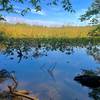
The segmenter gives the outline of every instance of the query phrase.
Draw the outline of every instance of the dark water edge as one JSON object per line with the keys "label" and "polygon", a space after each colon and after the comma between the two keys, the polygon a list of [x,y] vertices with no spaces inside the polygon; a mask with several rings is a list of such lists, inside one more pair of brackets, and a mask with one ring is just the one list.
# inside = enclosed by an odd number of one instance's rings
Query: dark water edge
{"label": "dark water edge", "polygon": [[19,42],[27,43],[31,43],[32,42],[40,44],[43,43],[53,45],[51,44],[56,44],[56,43],[60,46],[62,46],[60,45],[66,43],[73,46],[79,46],[83,45],[86,46],[89,42],[93,45],[99,45],[100,43],[100,37],[94,37],[80,38],[19,38],[17,39],[13,38],[3,37],[1,38],[0,39],[0,43],[6,44],[6,43],[10,42],[14,43],[12,42],[17,42],[21,43]]}
{"label": "dark water edge", "polygon": [[[79,83],[74,82],[74,78],[76,77],[79,72],[83,75],[87,75],[87,74],[91,75],[95,75],[96,66],[97,67],[100,67],[100,49],[98,49],[98,46],[100,46],[100,39],[99,37],[97,38],[84,38],[68,39],[56,38],[48,39],[44,38],[40,39],[29,39],[23,38],[24,39],[4,38],[3,37],[0,41],[0,60],[1,65],[0,66],[5,66],[4,68],[9,69],[7,70],[12,71],[13,68],[16,72],[16,75],[20,81],[22,80],[26,82],[25,85],[28,81],[31,84],[27,86],[26,87],[22,86],[24,88],[31,89],[33,85],[33,93],[40,93],[40,100],[67,100],[78,100],[88,100],[100,100],[100,88],[88,88],[90,89],[84,88],[83,89],[77,84]],[[84,72],[80,72],[81,66],[86,66],[81,68],[85,69],[85,74],[82,73]],[[46,71],[51,78],[47,77],[44,71]],[[53,69],[56,69],[56,73],[52,73]],[[55,63],[57,66],[52,68],[51,65],[52,63],[54,67]],[[32,60],[30,59],[30,55],[32,55]],[[48,91],[50,91],[50,93],[48,96]],[[48,63],[50,59],[51,63],[49,63]],[[74,91],[76,95],[71,95],[74,94]],[[84,62],[82,63],[78,64],[80,63],[78,62]],[[91,98],[88,98],[88,94],[89,96]],[[76,96],[76,98],[72,98]],[[93,67],[93,70],[89,70],[92,69]],[[21,74],[24,73],[24,75]],[[50,68],[47,67],[49,66]],[[69,77],[66,76],[68,75]],[[80,83],[81,85],[81,80]],[[10,100],[12,99],[7,99]],[[98,69],[99,72],[99,68]]]}

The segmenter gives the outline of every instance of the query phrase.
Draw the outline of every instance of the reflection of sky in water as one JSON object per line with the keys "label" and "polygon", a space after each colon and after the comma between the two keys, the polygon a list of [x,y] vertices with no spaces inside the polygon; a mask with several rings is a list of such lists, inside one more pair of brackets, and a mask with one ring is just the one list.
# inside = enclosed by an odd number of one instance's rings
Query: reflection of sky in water
{"label": "reflection of sky in water", "polygon": [[[18,63],[18,59],[15,52],[14,59],[11,60],[9,56],[4,55],[0,54],[0,69],[4,68],[8,70],[8,71],[12,71],[12,70],[16,71],[16,75],[18,80],[20,81],[19,84],[19,88],[30,89],[28,90],[34,91],[32,92],[38,96],[39,96],[40,100],[73,100],[77,99],[82,100],[90,100],[88,97],[88,95],[89,89],[85,87],[81,87],[77,82],[73,81],[73,78],[82,71],[80,70],[83,69],[95,69],[95,68],[100,66],[100,63],[96,62],[93,57],[87,54],[87,49],[85,48],[81,48],[77,47],[79,48],[74,48],[74,52],[71,54],[66,54],[66,52],[56,51],[48,51],[46,56],[41,55],[41,56],[36,58],[32,57],[33,53],[31,50],[28,56],[30,57],[27,59],[22,59],[20,63]],[[35,48],[31,49],[34,50],[34,49]],[[0,86],[1,88],[1,84]]]}

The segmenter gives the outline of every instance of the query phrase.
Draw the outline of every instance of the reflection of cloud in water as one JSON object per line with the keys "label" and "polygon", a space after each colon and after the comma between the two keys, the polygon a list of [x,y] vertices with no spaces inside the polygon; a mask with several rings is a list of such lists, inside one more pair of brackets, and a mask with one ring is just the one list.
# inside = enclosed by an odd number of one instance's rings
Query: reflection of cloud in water
{"label": "reflection of cloud in water", "polygon": [[42,100],[66,100],[66,98],[69,100],[73,100],[77,98],[83,98],[80,100],[89,100],[87,99],[88,95],[86,98],[83,96],[86,96],[86,93],[84,93],[84,90],[83,92],[84,94],[80,93],[78,93],[80,92],[72,89],[74,88],[69,85],[65,85],[65,83],[61,82],[57,82],[59,83],[54,84],[56,83],[46,83],[36,84],[33,88],[33,93],[37,94],[38,92],[38,96],[40,99],[40,100],[44,99]]}
{"label": "reflection of cloud in water", "polygon": [[60,100],[61,97],[58,90],[51,84],[42,83],[36,86],[38,88],[37,92],[39,93],[39,96],[41,100],[43,99],[44,100]]}
{"label": "reflection of cloud in water", "polygon": [[9,80],[5,80],[4,82],[0,83],[0,90],[7,90],[8,92],[8,85],[11,85],[13,83]]}
{"label": "reflection of cloud in water", "polygon": [[31,83],[22,81],[21,81],[17,84],[19,84],[19,87],[25,87],[30,86]]}

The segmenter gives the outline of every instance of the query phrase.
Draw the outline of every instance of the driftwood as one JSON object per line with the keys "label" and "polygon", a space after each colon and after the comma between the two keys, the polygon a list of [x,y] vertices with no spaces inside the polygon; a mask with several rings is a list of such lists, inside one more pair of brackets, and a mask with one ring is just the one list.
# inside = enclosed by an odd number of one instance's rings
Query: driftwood
{"label": "driftwood", "polygon": [[25,90],[19,90],[13,91],[12,87],[10,86],[8,86],[9,89],[12,96],[18,96],[26,98],[32,100],[39,100],[35,97],[32,97],[27,94],[30,94],[30,92]]}
{"label": "driftwood", "polygon": [[35,97],[29,96],[30,92],[31,91],[23,90],[17,90],[18,83],[16,79],[15,74],[14,72],[9,72],[5,70],[1,70],[0,72],[0,76],[4,78],[8,78],[12,80],[13,82],[14,83],[10,86],[8,86],[9,91],[7,93],[13,97],[21,97],[22,99],[25,98],[32,100],[39,100]]}
{"label": "driftwood", "polygon": [[28,95],[23,94],[19,92],[13,92],[13,95],[18,96],[19,96],[32,100],[39,100],[35,97],[32,97]]}

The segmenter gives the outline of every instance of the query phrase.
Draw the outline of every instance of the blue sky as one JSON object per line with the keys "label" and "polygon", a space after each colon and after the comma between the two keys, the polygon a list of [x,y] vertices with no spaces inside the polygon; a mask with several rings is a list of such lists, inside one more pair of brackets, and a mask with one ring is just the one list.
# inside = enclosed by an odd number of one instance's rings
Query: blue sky
{"label": "blue sky", "polygon": [[[48,6],[43,3],[41,4],[42,6],[42,10],[38,12],[35,11],[33,7],[31,10],[31,12],[27,13],[24,17],[18,14],[11,14],[3,13],[6,18],[8,22],[13,23],[21,22],[22,23],[27,23],[33,25],[33,24],[38,25],[53,26],[69,25],[87,25],[87,23],[85,22],[81,23],[83,22],[80,22],[79,18],[81,14],[85,14],[84,13],[88,8],[91,4],[93,0],[71,0],[74,10],[75,8],[76,13],[68,13],[68,12],[63,10],[63,9],[60,5],[58,6]],[[17,9],[21,9],[22,6],[25,7],[25,6],[28,7],[26,6],[30,7],[28,6],[32,7],[30,5],[26,3],[24,6],[22,5],[20,5],[16,4],[15,6]],[[16,10],[18,11],[20,10]]]}

